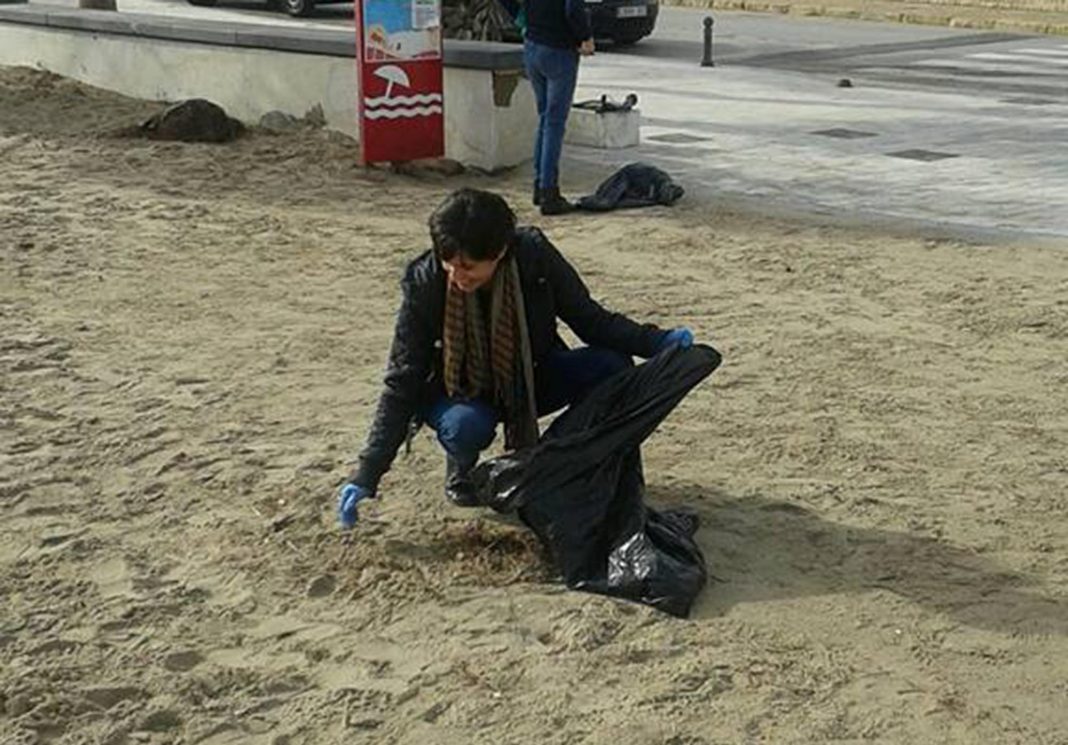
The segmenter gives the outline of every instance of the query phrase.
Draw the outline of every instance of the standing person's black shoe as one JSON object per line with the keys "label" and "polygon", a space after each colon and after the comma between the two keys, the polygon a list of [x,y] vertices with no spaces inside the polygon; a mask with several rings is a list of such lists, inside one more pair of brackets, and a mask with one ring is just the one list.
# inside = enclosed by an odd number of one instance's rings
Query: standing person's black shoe
{"label": "standing person's black shoe", "polygon": [[576,208],[561,195],[558,187],[552,188],[542,189],[540,193],[540,210],[542,215],[547,216],[568,214]]}
{"label": "standing person's black shoe", "polygon": [[533,188],[533,197],[532,201],[534,206],[540,206],[541,202],[541,191],[538,186],[536,181]]}

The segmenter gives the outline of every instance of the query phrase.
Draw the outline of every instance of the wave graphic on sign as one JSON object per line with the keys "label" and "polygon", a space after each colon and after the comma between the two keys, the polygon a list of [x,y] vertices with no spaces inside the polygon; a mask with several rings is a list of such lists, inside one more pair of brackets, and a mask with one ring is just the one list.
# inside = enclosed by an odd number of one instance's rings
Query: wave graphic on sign
{"label": "wave graphic on sign", "polygon": [[364,102],[367,108],[377,108],[381,106],[426,104],[440,103],[443,102],[442,94],[434,93],[428,94],[418,94],[410,96],[383,96],[372,98],[366,98]]}
{"label": "wave graphic on sign", "polygon": [[384,65],[374,70],[373,74],[386,82],[386,89],[383,96],[365,98],[363,115],[367,120],[409,118],[421,116],[429,116],[443,113],[442,107],[443,99],[442,94],[438,92],[408,96],[392,96],[393,90],[395,86],[411,90],[411,83],[408,74],[403,68],[396,65]]}
{"label": "wave graphic on sign", "polygon": [[368,119],[373,120],[383,118],[389,119],[406,118],[411,118],[419,116],[429,116],[443,113],[442,107],[438,105],[425,106],[406,108],[385,109],[367,110],[364,115]]}

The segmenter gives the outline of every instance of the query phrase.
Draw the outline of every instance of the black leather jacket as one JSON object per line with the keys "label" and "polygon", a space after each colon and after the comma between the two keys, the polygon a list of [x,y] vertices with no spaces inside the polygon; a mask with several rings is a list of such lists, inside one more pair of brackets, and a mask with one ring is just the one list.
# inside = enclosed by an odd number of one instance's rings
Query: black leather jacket
{"label": "black leather jacket", "polygon": [[[444,394],[443,375],[443,335],[446,273],[430,250],[409,264],[402,281],[403,298],[396,322],[384,384],[375,419],[351,482],[374,492],[383,474],[388,471],[413,422],[420,420],[425,409]],[[617,313],[609,312],[592,299],[577,272],[537,228],[521,228],[512,247],[517,260],[535,369],[548,352],[565,346],[557,331],[557,318],[562,319],[584,343],[648,359],[656,354],[665,332],[654,325],[640,325]]]}

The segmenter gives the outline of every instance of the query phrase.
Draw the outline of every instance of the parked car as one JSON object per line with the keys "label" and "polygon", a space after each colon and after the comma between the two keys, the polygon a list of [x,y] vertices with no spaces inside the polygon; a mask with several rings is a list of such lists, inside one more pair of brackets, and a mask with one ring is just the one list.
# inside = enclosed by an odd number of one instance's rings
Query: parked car
{"label": "parked car", "polygon": [[[342,2],[347,0],[268,0],[270,4],[284,11],[290,15],[296,17],[306,17],[312,13],[317,3]],[[213,7],[217,4],[217,0],[187,0],[192,5],[202,7]]]}
{"label": "parked car", "polygon": [[[659,9],[658,0],[585,0],[591,20],[595,38],[599,41],[608,39],[617,45],[632,45],[653,32]],[[503,40],[512,43],[522,43],[521,31],[514,27],[510,27],[503,30]]]}
{"label": "parked car", "polygon": [[586,0],[586,6],[590,13],[595,38],[608,38],[618,45],[631,45],[651,34],[655,25],[659,9],[658,0]]}
{"label": "parked car", "polygon": [[[585,0],[589,11],[595,36],[599,39],[609,39],[620,45],[630,45],[651,34],[654,28],[659,9],[658,0]],[[347,0],[267,0],[272,4],[292,16],[301,17],[311,15],[317,3],[343,2]],[[190,4],[202,7],[214,7],[218,0],[187,0]],[[504,32],[507,41],[520,41],[518,30],[509,29]]]}

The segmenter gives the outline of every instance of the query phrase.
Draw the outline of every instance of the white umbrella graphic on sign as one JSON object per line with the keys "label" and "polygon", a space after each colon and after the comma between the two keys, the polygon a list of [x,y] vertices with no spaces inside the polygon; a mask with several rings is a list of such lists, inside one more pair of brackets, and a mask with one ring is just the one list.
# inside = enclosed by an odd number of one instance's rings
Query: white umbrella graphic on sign
{"label": "white umbrella graphic on sign", "polygon": [[374,71],[375,75],[383,79],[387,82],[387,86],[384,98],[388,100],[391,96],[394,84],[399,85],[405,88],[410,88],[410,81],[406,73],[402,68],[392,65],[388,65],[379,68]]}

